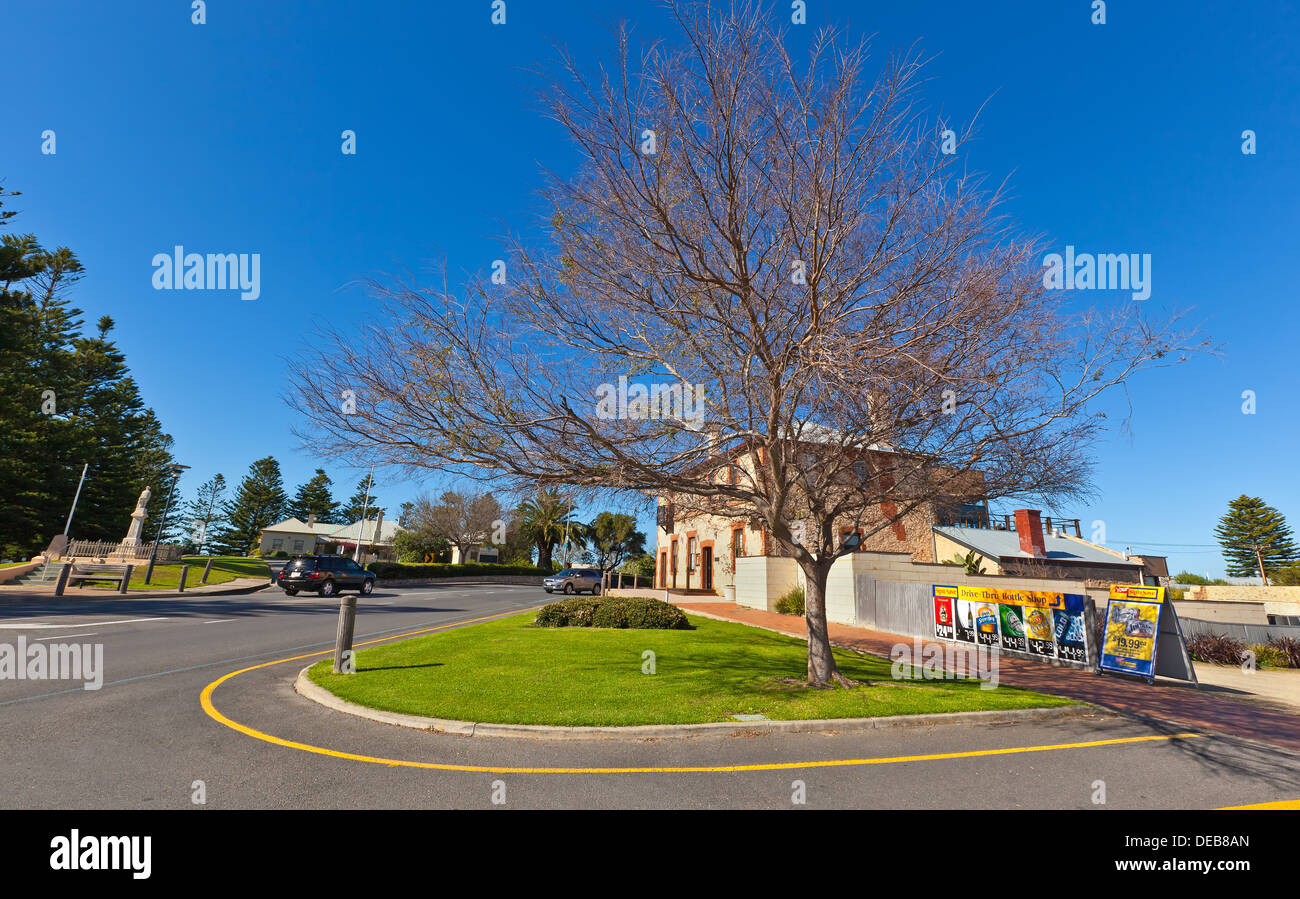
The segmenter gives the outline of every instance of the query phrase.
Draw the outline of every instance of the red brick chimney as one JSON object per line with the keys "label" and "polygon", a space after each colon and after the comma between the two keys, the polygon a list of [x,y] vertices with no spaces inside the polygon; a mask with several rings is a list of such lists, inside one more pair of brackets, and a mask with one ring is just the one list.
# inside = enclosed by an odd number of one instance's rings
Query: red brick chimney
{"label": "red brick chimney", "polygon": [[1039,510],[1019,509],[1014,511],[1015,526],[1019,539],[1020,548],[1024,552],[1036,558],[1046,558],[1046,553],[1041,520],[1041,514]]}

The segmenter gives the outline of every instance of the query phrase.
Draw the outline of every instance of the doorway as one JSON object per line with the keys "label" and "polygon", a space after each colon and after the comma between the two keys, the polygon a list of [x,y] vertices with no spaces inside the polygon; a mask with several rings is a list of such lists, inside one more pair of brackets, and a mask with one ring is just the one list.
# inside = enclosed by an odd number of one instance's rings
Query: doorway
{"label": "doorway", "polygon": [[702,558],[701,587],[705,590],[713,590],[713,547],[709,545],[702,547]]}

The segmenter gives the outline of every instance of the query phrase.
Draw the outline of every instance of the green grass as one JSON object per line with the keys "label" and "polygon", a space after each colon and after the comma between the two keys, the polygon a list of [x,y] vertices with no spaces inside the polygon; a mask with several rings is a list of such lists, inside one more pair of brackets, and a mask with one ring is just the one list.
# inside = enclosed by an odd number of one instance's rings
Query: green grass
{"label": "green grass", "polygon": [[[730,721],[733,714],[763,714],[774,720],[862,717],[1069,705],[1069,700],[1006,687],[982,691],[976,681],[894,681],[889,660],[836,650],[840,670],[855,680],[871,682],[854,688],[817,690],[781,680],[806,676],[806,643],[792,638],[740,624],[691,617],[692,631],[536,628],[534,612],[358,651],[356,675],[332,675],[329,660],[311,667],[309,678],[347,701],[399,713],[492,723],[616,726]],[[657,674],[642,674],[643,652],[654,651]]]}
{"label": "green grass", "polygon": [[[187,578],[186,590],[199,586],[208,556],[187,556],[177,563],[156,564],[149,584],[143,583],[148,560],[135,565],[128,590],[144,590],[175,591],[179,583],[181,567],[186,564],[190,566]],[[214,557],[207,585],[224,583],[240,578],[256,577],[270,579],[270,571],[265,561],[259,558],[227,557]],[[117,591],[116,582],[86,582],[85,590],[99,589]]]}
{"label": "green grass", "polygon": [[0,569],[22,565],[29,564],[25,561],[19,561],[21,562],[16,562],[0,563]]}

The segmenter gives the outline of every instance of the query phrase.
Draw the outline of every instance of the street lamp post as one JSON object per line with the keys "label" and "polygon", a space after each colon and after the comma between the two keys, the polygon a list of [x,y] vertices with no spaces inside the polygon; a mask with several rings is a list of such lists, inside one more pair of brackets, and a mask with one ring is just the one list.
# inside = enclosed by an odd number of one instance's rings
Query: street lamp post
{"label": "street lamp post", "polygon": [[162,516],[156,536],[151,549],[150,557],[144,580],[145,585],[150,583],[156,560],[158,544],[164,534],[168,515],[176,484],[182,472],[191,466],[176,464],[167,466],[173,476]]}

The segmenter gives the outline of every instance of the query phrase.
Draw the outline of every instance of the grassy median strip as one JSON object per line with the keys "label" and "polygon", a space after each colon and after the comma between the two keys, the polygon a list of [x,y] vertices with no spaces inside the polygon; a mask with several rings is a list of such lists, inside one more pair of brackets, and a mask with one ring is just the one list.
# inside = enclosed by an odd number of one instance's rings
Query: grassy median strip
{"label": "grassy median strip", "polygon": [[[746,625],[691,617],[692,631],[534,627],[534,611],[521,615],[358,651],[356,675],[332,675],[329,660],[314,665],[308,674],[312,681],[346,700],[377,709],[416,715],[490,723],[615,726],[732,721],[735,714],[760,714],[775,720],[862,717],[1044,707],[1071,704],[1068,700],[1008,687],[983,690],[976,681],[893,680],[890,661],[845,651],[835,652],[842,673],[865,684],[849,689],[812,690],[798,683],[806,671],[806,643]],[[647,651],[653,653],[654,674],[642,673],[648,662]]]}
{"label": "grassy median strip", "polygon": [[[199,586],[208,556],[187,556],[177,563],[159,563],[155,565],[150,584],[143,583],[148,559],[132,564],[135,564],[128,590],[146,590],[174,591],[178,587],[181,567],[188,564],[187,590]],[[215,585],[242,578],[256,577],[270,579],[270,569],[263,559],[238,556],[214,557],[207,585]],[[116,591],[116,584],[105,582],[86,582],[85,590],[98,589]]]}

